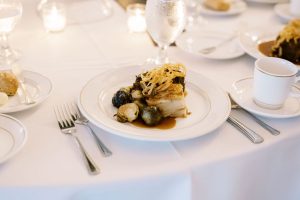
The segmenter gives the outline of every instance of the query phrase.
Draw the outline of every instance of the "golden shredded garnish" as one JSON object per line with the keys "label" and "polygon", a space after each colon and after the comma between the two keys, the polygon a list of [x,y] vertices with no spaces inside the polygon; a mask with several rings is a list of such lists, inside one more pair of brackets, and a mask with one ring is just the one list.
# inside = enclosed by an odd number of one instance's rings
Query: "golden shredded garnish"
{"label": "golden shredded garnish", "polygon": [[142,74],[141,75],[141,79],[140,84],[142,88],[142,92],[144,96],[150,96],[166,90],[170,87],[173,82],[173,79],[177,77],[185,77],[186,73],[186,69],[184,65],[180,64],[165,64],[160,67],[155,68]]}
{"label": "golden shredded garnish", "polygon": [[291,21],[284,27],[284,29],[280,32],[279,36],[276,41],[273,47],[272,46],[272,51],[273,51],[279,48],[279,56],[283,55],[282,54],[281,47],[282,42],[286,41],[287,42],[288,42],[293,39],[296,44],[300,38],[300,19],[296,19]]}

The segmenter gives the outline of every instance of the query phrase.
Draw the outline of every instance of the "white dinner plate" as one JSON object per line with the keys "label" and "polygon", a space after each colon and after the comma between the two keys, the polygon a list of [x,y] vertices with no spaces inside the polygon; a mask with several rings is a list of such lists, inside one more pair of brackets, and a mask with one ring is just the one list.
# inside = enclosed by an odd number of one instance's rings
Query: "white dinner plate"
{"label": "white dinner plate", "polygon": [[[252,77],[248,77],[237,81],[233,83],[230,93],[234,101],[242,107],[252,113],[262,116],[272,118],[286,118],[295,117],[300,115],[300,100],[296,98],[292,97],[288,97],[284,104],[282,108],[278,109],[269,109],[258,106],[253,100],[253,79]],[[292,89],[300,91],[300,89],[295,87]]]}
{"label": "white dinner plate", "polygon": [[[22,102],[24,102],[22,94],[20,97],[17,93],[13,96],[9,97],[8,103],[0,107],[0,113],[9,113],[26,110],[28,109],[36,106],[45,100],[50,94],[52,90],[52,85],[50,80],[46,77],[38,73],[24,70],[23,73],[24,79],[27,91],[31,94],[36,103],[28,105],[23,104]],[[21,90],[20,88],[17,90]]]}
{"label": "white dinner plate", "polygon": [[192,30],[183,33],[176,41],[176,45],[183,50],[194,55],[203,57],[211,59],[230,59],[238,57],[245,53],[243,49],[240,46],[238,42],[238,37],[234,38],[234,39],[227,42],[220,46],[213,52],[209,54],[200,53],[199,50],[219,44],[229,38],[233,36],[234,33],[227,32],[214,30]]}
{"label": "white dinner plate", "polygon": [[239,34],[239,42],[242,48],[246,53],[255,58],[259,58],[264,57],[266,56],[260,52],[258,48],[259,44],[263,42],[271,41],[276,39],[283,27],[281,26],[268,26],[264,27],[258,27],[247,30],[244,31]]}
{"label": "white dinner plate", "polygon": [[118,110],[112,106],[112,98],[114,93],[122,87],[130,86],[134,83],[136,75],[141,74],[141,66],[129,66],[131,67],[118,68],[97,76],[90,80],[82,89],[79,96],[78,103],[80,109],[87,119],[97,126],[111,133],[121,136],[134,139],[153,141],[170,141],[190,139],[207,134],[218,128],[220,126],[225,122],[231,110],[228,96],[221,88],[212,81],[201,75],[192,71],[188,71],[186,81],[186,89],[188,93],[186,97],[186,102],[188,109],[191,113],[187,118],[177,118],[175,127],[164,130],[153,128],[144,128],[135,126],[129,123],[120,123],[113,118],[117,111]]}
{"label": "white dinner plate", "polygon": [[24,145],[27,139],[27,131],[23,124],[18,120],[10,116],[2,114],[0,114],[0,164],[6,161],[20,151],[21,149]]}
{"label": "white dinner plate", "polygon": [[266,4],[272,4],[281,3],[285,3],[289,1],[287,0],[246,0],[249,2],[261,3]]}
{"label": "white dinner plate", "polygon": [[199,6],[199,10],[202,14],[214,16],[226,16],[235,15],[239,14],[243,12],[247,9],[247,4],[243,1],[233,1],[231,4],[230,8],[226,11],[218,11],[207,8],[205,5],[201,5]]}
{"label": "white dinner plate", "polygon": [[277,4],[274,6],[274,10],[276,14],[284,20],[287,21],[289,21],[295,18],[297,18],[293,15],[292,15],[289,8],[290,4],[288,3],[284,4]]}

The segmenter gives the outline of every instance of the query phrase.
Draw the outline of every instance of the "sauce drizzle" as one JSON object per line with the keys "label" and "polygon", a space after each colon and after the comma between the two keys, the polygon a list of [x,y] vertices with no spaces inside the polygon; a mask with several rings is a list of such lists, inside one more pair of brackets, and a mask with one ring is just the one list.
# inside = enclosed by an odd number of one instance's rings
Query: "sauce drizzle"
{"label": "sauce drizzle", "polygon": [[164,130],[173,128],[173,126],[174,128],[176,124],[176,120],[177,119],[169,117],[171,118],[166,118],[161,121],[162,122],[157,125],[153,126],[148,126],[140,119],[138,119],[130,123],[137,127],[143,128],[147,128],[154,129],[152,128],[160,129]]}

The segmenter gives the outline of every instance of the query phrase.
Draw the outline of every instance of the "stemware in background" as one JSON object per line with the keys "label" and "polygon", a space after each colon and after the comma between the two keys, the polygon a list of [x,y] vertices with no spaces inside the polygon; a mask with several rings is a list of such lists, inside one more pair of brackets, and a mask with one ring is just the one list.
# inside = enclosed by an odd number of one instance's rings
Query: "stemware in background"
{"label": "stemware in background", "polygon": [[175,40],[182,32],[185,26],[186,20],[186,13],[185,0],[147,0],[145,12],[147,27],[147,29],[153,40],[158,44],[159,48],[159,53],[157,57],[153,59],[153,58],[147,60],[147,63],[150,64],[160,65],[165,63],[169,63],[170,61],[167,54],[167,50],[170,44],[175,41]]}
{"label": "stemware in background", "polygon": [[9,65],[14,62],[19,58],[19,53],[15,50],[10,47],[8,40],[8,35],[11,33],[15,26],[18,20],[21,18],[22,14],[22,5],[20,1],[18,0],[0,0],[0,53],[0,63],[2,66],[5,65]]}
{"label": "stemware in background", "polygon": [[198,9],[201,2],[200,1],[202,0],[185,0],[187,11],[187,23],[186,28],[192,28],[196,26],[198,26],[204,23],[204,21],[203,17],[200,16],[199,13]]}

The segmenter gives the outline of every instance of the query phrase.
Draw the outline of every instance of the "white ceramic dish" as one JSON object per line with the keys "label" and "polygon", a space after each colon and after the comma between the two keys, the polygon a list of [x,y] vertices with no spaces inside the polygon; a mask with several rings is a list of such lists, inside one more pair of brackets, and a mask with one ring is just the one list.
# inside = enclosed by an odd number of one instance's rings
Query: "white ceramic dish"
{"label": "white ceramic dish", "polygon": [[285,3],[289,1],[287,0],[246,0],[249,2],[261,3],[266,4],[272,4],[281,3]]}
{"label": "white ceramic dish", "polygon": [[186,88],[188,92],[186,99],[186,103],[191,114],[186,118],[176,119],[176,124],[174,128],[165,130],[162,130],[154,128],[145,128],[137,127],[129,123],[121,123],[116,121],[113,116],[118,111],[113,106],[111,102],[114,93],[122,87],[131,86],[135,80],[135,76],[141,73],[141,66],[129,66],[131,67],[118,68],[97,76],[89,81],[83,88],[80,93],[78,101],[79,107],[83,114],[95,125],[111,133],[121,136],[134,139],[153,141],[170,141],[190,139],[204,135],[209,133],[221,126],[226,120],[231,110],[228,96],[222,89],[212,81],[197,73],[188,71],[186,84]]}
{"label": "white ceramic dish", "polygon": [[277,15],[281,18],[286,21],[289,21],[295,18],[298,18],[294,16],[293,16],[290,11],[289,6],[290,8],[290,4],[288,3],[284,4],[277,4],[274,6],[274,10]]}
{"label": "white ceramic dish", "polygon": [[52,90],[52,85],[50,80],[46,77],[38,73],[30,71],[24,71],[23,73],[25,81],[25,84],[28,91],[32,96],[36,103],[28,105],[26,105],[22,103],[23,99],[17,94],[11,97],[9,97],[9,102],[4,105],[0,107],[0,113],[9,113],[26,110],[28,109],[36,106],[43,102],[50,94]]}
{"label": "white ceramic dish", "polygon": [[258,27],[254,28],[244,31],[239,34],[239,42],[242,48],[246,53],[255,58],[258,58],[266,56],[260,52],[258,48],[258,45],[263,42],[272,41],[270,40],[275,40],[279,33],[283,27],[281,26],[274,26],[270,27],[266,26],[265,28],[261,27]]}
{"label": "white ceramic dish", "polygon": [[2,114],[0,114],[0,164],[6,161],[13,156],[18,153],[25,144],[27,139],[27,131],[23,124],[18,120],[10,116]]}
{"label": "white ceramic dish", "polygon": [[[233,99],[242,107],[252,113],[262,116],[272,118],[288,118],[295,117],[300,115],[300,99],[299,99],[292,97],[288,97],[288,98],[285,102],[282,108],[278,109],[269,109],[263,108],[254,103],[253,98],[252,90],[253,86],[253,79],[252,77],[248,77],[237,81],[233,83],[230,93]],[[300,89],[298,88],[292,88],[299,91]]]}
{"label": "white ceramic dish", "polygon": [[176,45],[183,50],[194,55],[206,58],[219,60],[226,59],[230,59],[242,56],[245,52],[240,46],[238,42],[238,37],[225,43],[219,47],[213,52],[209,54],[204,54],[198,51],[211,46],[220,44],[223,41],[231,37],[234,33],[212,30],[192,30],[183,33],[176,41]]}
{"label": "white ceramic dish", "polygon": [[203,5],[200,5],[199,8],[199,12],[206,15],[215,16],[228,16],[235,15],[239,14],[243,12],[247,9],[247,4],[243,1],[233,1],[230,6],[229,10],[225,11],[216,11],[208,8]]}

